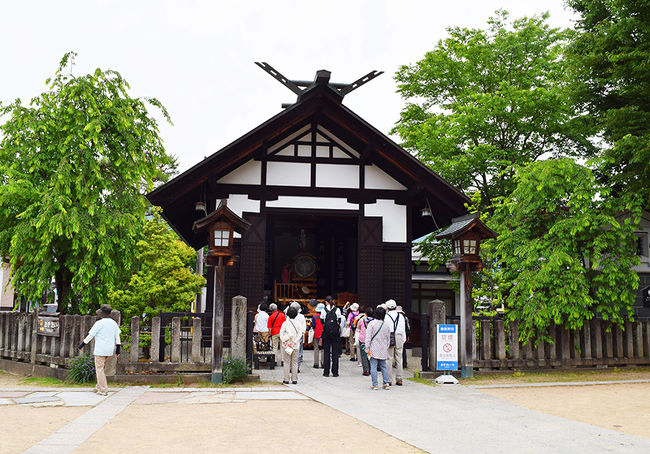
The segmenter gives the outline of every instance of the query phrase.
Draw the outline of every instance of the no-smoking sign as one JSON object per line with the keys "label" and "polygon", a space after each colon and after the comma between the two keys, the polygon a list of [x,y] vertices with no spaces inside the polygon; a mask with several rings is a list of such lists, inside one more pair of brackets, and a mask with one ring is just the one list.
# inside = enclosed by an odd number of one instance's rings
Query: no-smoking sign
{"label": "no-smoking sign", "polygon": [[453,324],[437,325],[437,359],[436,357],[437,370],[458,370],[458,326]]}

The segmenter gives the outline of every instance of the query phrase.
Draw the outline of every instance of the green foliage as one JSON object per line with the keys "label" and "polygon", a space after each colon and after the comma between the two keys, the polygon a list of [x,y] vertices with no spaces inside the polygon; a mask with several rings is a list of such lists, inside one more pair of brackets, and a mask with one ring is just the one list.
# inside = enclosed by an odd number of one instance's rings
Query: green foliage
{"label": "green foliage", "polygon": [[650,101],[650,3],[644,0],[569,0],[567,4],[581,15],[577,23],[577,32],[569,49],[575,94],[585,112],[585,117],[596,119],[596,126],[607,144],[601,169],[601,180],[610,182],[618,193],[638,193],[643,195],[645,207],[650,209]]}
{"label": "green foliage", "polygon": [[143,239],[137,242],[135,249],[136,255],[136,270],[123,288],[110,292],[109,299],[112,307],[121,311],[123,320],[129,320],[134,316],[146,314],[148,319],[158,315],[158,310],[178,312],[189,311],[192,302],[205,284],[205,278],[192,273],[190,266],[196,262],[196,252],[180,240],[161,217],[160,211],[157,207],[150,218],[145,221],[143,229]]}
{"label": "green foliage", "polygon": [[82,354],[70,360],[70,368],[68,372],[68,379],[75,383],[86,383],[96,380],[94,358],[88,355]]}
{"label": "green foliage", "polygon": [[147,110],[147,104],[159,110],[169,120],[165,108],[154,98],[131,98],[128,94],[129,85],[117,71],[96,69],[92,74],[77,77],[69,73],[75,53],[67,53],[53,78],[47,80],[47,91],[35,97],[25,107],[20,100],[0,108],[0,116],[9,117],[0,127],[0,176],[0,254],[11,258],[13,285],[17,293],[39,300],[55,280],[61,309],[65,313],[69,303],[73,312],[86,312],[104,302],[108,293],[132,269],[135,243],[139,238],[147,202],[141,195],[153,187],[154,182],[165,178],[175,166],[174,159],[165,152],[156,121]]}
{"label": "green foliage", "polygon": [[223,384],[229,384],[235,382],[242,381],[248,376],[249,370],[247,365],[244,359],[240,359],[227,356],[223,361],[223,367],[222,371],[223,375]]}
{"label": "green foliage", "polygon": [[495,198],[512,192],[515,167],[538,159],[546,155],[573,155],[593,152],[581,125],[574,121],[574,110],[567,93],[565,78],[566,67],[562,54],[570,32],[551,28],[546,22],[548,16],[518,19],[507,24],[507,12],[499,11],[488,22],[488,29],[448,28],[449,38],[442,41],[420,61],[410,66],[402,66],[395,77],[399,92],[407,103],[394,130],[404,141],[403,145],[416,154],[418,158],[454,185],[464,190],[480,190],[482,207],[490,207]]}
{"label": "green foliage", "polygon": [[489,224],[499,235],[498,241],[488,247],[487,254],[495,264],[492,270],[496,281],[496,289],[508,309],[509,318],[520,321],[520,337],[524,340],[542,336],[552,321],[573,330],[581,328],[583,322],[597,315],[620,325],[627,318],[633,316],[632,306],[639,277],[632,267],[640,263],[636,255],[634,231],[639,222],[641,211],[637,201],[609,197],[608,188],[597,184],[591,171],[569,159],[560,159],[533,163],[517,172],[516,179],[517,184],[512,194],[500,201]]}

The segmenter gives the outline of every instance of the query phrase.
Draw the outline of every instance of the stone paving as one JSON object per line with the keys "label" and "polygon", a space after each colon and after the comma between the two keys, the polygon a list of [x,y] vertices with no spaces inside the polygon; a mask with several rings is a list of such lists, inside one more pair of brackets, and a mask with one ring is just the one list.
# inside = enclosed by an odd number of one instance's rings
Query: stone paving
{"label": "stone paving", "polygon": [[[363,377],[356,363],[343,356],[340,362],[340,377],[322,377],[322,369],[313,369],[308,351],[296,385],[278,385],[236,388],[151,388],[144,386],[111,389],[107,397],[95,395],[89,388],[27,388],[0,389],[0,406],[42,406],[90,407],[88,411],[33,446],[26,453],[65,453],[73,451],[128,406],[167,404],[185,405],[238,403],[253,400],[315,400],[427,452],[459,451],[471,453],[493,453],[510,452],[543,453],[585,452],[596,453],[650,453],[650,440],[545,414],[524,408],[481,392],[480,387],[452,385],[444,386],[430,386],[405,380],[403,386],[394,386],[389,390],[370,391],[370,377]],[[264,381],[282,381],[282,367],[273,370],[263,369],[258,371]],[[556,382],[544,386],[560,386]],[[581,383],[567,383],[573,387]]]}

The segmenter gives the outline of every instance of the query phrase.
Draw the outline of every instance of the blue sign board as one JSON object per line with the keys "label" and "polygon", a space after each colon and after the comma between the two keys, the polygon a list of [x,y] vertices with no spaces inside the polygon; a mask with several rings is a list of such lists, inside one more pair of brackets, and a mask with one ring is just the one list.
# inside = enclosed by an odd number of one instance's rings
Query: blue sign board
{"label": "blue sign board", "polygon": [[454,324],[439,324],[437,327],[437,355],[436,359],[437,365],[437,370],[458,370],[458,326]]}

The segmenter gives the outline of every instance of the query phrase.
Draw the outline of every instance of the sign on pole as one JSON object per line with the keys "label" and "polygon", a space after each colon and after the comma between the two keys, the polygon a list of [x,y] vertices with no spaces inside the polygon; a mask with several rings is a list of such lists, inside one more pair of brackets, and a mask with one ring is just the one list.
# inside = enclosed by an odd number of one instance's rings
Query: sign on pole
{"label": "sign on pole", "polygon": [[436,358],[437,364],[437,370],[458,370],[458,334],[457,325],[453,324],[437,324],[437,354]]}

